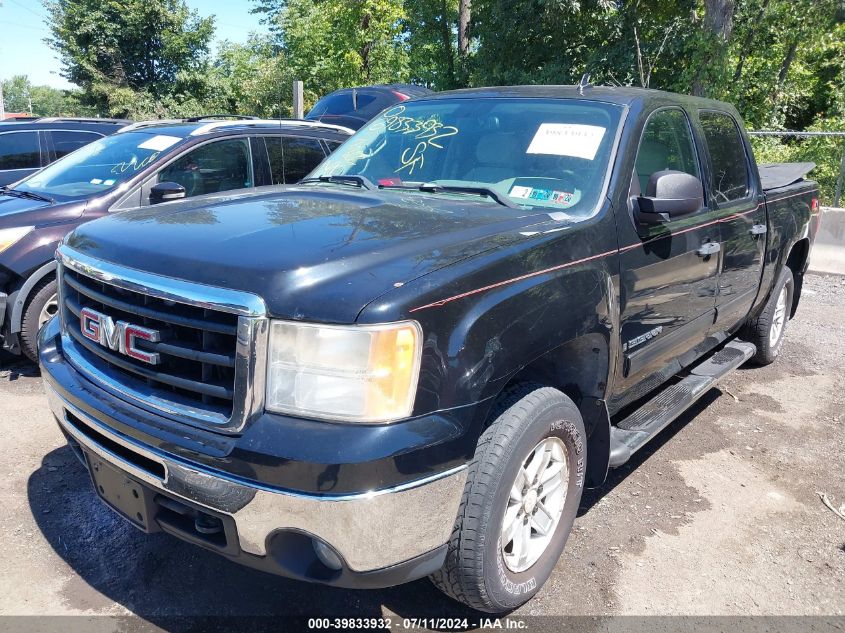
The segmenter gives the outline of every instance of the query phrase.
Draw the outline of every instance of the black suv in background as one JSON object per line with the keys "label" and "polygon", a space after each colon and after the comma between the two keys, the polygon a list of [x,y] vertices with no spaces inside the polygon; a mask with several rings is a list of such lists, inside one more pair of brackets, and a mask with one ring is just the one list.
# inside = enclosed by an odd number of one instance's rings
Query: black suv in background
{"label": "black suv in background", "polygon": [[58,118],[49,117],[30,120],[4,121],[0,122],[0,186],[9,184],[25,178],[41,168],[91,142],[116,132],[132,122],[126,120],[108,119]]}
{"label": "black suv in background", "polygon": [[0,336],[6,349],[35,359],[36,331],[57,310],[54,250],[64,235],[84,222],[112,213],[188,197],[215,197],[230,191],[242,194],[270,186],[298,182],[353,133],[345,128],[309,120],[183,120],[165,123],[142,122],[125,127],[118,133],[98,140],[11,187],[0,188]]}
{"label": "black suv in background", "polygon": [[409,99],[424,96],[433,92],[426,87],[407,84],[391,84],[340,89],[325,96],[317,102],[304,118],[339,125],[357,130],[387,107],[400,103]]}

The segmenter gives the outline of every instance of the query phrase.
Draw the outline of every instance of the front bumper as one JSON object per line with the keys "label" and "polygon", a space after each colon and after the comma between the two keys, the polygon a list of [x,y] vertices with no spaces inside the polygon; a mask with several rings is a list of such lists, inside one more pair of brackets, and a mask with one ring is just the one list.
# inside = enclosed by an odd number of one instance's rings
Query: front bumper
{"label": "front bumper", "polygon": [[[362,493],[330,496],[297,493],[259,485],[144,444],[111,428],[106,422],[115,411],[82,410],[71,402],[79,396],[78,384],[63,385],[58,376],[67,377],[72,370],[55,351],[47,360],[42,349],[42,370],[50,406],[71,446],[110,464],[166,504],[173,502],[223,522],[225,540],[213,542],[192,531],[175,529],[173,524],[154,516],[148,523],[152,531],[163,530],[208,548],[244,564],[281,575],[339,586],[374,587],[393,585],[427,575],[441,567],[467,476],[463,466],[391,488]],[[312,539],[318,539],[332,548],[342,560],[343,568],[336,573],[321,565],[313,552]],[[134,407],[124,403],[120,409]]]}

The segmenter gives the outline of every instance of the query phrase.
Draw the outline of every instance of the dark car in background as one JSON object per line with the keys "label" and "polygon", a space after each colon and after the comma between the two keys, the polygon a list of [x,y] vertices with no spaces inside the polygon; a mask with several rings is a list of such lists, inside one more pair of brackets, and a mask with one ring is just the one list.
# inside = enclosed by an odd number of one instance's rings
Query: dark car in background
{"label": "dark car in background", "polygon": [[424,96],[433,92],[426,87],[407,84],[390,84],[363,87],[345,88],[328,94],[318,101],[305,117],[306,119],[341,125],[356,130],[389,106],[414,98]]}
{"label": "dark car in background", "polygon": [[60,240],[70,231],[86,221],[116,212],[189,197],[218,196],[226,192],[242,193],[299,181],[353,133],[347,128],[312,121],[294,120],[191,120],[162,123],[143,122],[124,127],[119,133],[98,140],[11,187],[0,188],[0,335],[5,349],[34,359],[37,330],[57,310],[54,252]]}
{"label": "dark car in background", "polygon": [[0,187],[21,180],[43,167],[89,143],[114,133],[132,122],[127,120],[111,119],[59,118],[50,117],[26,120],[0,121]]}

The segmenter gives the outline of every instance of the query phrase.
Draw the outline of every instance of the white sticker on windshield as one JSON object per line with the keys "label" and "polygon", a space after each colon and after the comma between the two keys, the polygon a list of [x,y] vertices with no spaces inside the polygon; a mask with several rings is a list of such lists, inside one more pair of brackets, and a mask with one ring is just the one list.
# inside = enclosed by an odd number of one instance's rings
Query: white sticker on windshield
{"label": "white sticker on windshield", "polygon": [[138,145],[138,149],[148,149],[159,152],[165,150],[181,140],[181,138],[167,135],[157,135]]}
{"label": "white sticker on windshield", "polygon": [[96,178],[90,180],[90,184],[94,184],[97,185],[102,184],[102,179]]}
{"label": "white sticker on windshield", "polygon": [[530,154],[542,154],[574,157],[593,160],[606,131],[604,127],[580,124],[543,123],[539,127],[526,152]]}

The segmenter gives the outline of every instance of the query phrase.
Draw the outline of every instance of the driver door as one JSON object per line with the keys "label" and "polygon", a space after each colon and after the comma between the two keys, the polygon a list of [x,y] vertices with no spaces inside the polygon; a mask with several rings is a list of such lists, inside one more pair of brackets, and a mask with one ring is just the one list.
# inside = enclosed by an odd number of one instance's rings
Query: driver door
{"label": "driver door", "polygon": [[[711,220],[709,208],[705,208],[662,224],[646,226],[636,223],[632,213],[626,219],[621,214],[617,222],[620,252],[621,358],[610,407],[616,410],[650,390],[678,371],[691,351],[696,353],[713,327],[719,265],[719,224]],[[635,204],[636,195],[645,194],[651,174],[668,169],[681,171],[702,179],[701,156],[696,145],[687,113],[679,107],[657,109],[649,115],[642,132],[631,182],[631,205]]]}

